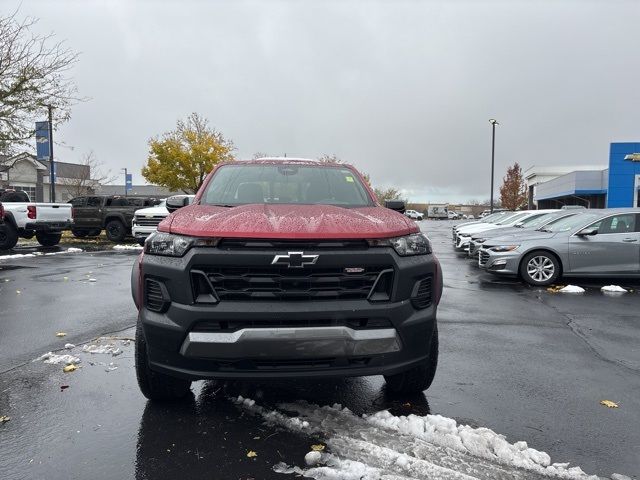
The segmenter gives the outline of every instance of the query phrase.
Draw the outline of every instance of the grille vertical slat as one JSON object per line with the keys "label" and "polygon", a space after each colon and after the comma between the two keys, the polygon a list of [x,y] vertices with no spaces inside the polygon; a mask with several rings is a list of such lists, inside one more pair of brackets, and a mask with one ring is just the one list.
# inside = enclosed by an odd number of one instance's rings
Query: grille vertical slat
{"label": "grille vertical slat", "polygon": [[432,277],[428,277],[420,281],[417,291],[415,295],[412,299],[413,305],[417,308],[422,309],[426,308],[430,306],[432,302]]}
{"label": "grille vertical slat", "polygon": [[146,279],[145,286],[146,305],[149,310],[157,312],[161,312],[164,308],[166,303],[162,290],[160,283],[154,280],[150,279]]}

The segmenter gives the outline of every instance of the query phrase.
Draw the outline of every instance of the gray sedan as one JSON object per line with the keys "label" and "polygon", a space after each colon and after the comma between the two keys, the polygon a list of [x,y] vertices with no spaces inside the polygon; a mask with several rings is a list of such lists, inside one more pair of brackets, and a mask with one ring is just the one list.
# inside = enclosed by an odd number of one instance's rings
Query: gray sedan
{"label": "gray sedan", "polygon": [[539,231],[511,235],[488,239],[481,248],[478,261],[481,268],[496,274],[519,275],[529,284],[542,286],[552,284],[561,276],[599,276],[640,277],[640,209],[610,209],[606,210],[589,210],[561,220]]}

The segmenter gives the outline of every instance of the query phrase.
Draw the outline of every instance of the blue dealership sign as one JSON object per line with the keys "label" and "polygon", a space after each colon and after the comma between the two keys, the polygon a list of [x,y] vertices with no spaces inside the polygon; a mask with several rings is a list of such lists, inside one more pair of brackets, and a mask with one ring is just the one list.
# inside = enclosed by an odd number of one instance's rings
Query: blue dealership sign
{"label": "blue dealership sign", "polygon": [[37,159],[40,160],[49,160],[50,156],[49,139],[49,127],[47,121],[35,122],[36,127],[35,131]]}
{"label": "blue dealership sign", "polygon": [[132,174],[126,174],[125,179],[125,189],[127,192],[131,190],[132,190]]}

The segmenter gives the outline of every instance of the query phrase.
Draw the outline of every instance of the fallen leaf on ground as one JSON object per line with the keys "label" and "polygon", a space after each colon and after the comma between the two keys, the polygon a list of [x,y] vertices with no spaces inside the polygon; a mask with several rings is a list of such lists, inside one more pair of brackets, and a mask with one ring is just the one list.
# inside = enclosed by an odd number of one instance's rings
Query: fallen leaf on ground
{"label": "fallen leaf on ground", "polygon": [[69,385],[61,385],[60,387],[61,391],[63,391],[68,388],[69,388]]}
{"label": "fallen leaf on ground", "polygon": [[8,422],[10,419],[10,417],[6,416],[0,416],[0,424],[3,423]]}
{"label": "fallen leaf on ground", "polygon": [[56,335],[56,337],[65,337],[67,334],[64,332],[57,332]]}
{"label": "fallen leaf on ground", "polygon": [[322,451],[325,449],[325,445],[321,444],[313,444],[315,445],[311,445],[311,450],[314,451]]}
{"label": "fallen leaf on ground", "polygon": [[600,404],[609,408],[619,408],[619,405],[616,403],[610,400],[602,400],[600,403]]}
{"label": "fallen leaf on ground", "polygon": [[16,290],[17,295],[18,294],[21,294],[21,291],[20,290]]}
{"label": "fallen leaf on ground", "polygon": [[67,373],[72,372],[78,369],[79,368],[77,365],[73,364],[69,365],[68,365],[63,368],[63,372]]}
{"label": "fallen leaf on ground", "polygon": [[257,457],[257,453],[254,451],[248,451],[247,456],[248,458],[252,458]]}

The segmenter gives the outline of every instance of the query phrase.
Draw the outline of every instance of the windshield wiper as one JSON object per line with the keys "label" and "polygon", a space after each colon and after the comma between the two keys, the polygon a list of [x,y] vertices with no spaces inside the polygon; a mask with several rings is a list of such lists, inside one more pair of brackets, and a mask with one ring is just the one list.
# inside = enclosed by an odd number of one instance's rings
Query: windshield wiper
{"label": "windshield wiper", "polygon": [[536,229],[539,231],[548,233],[552,233],[552,230],[542,227],[544,228]]}
{"label": "windshield wiper", "polygon": [[211,204],[211,206],[222,207],[227,208],[231,208],[236,206],[237,205],[223,204]]}

